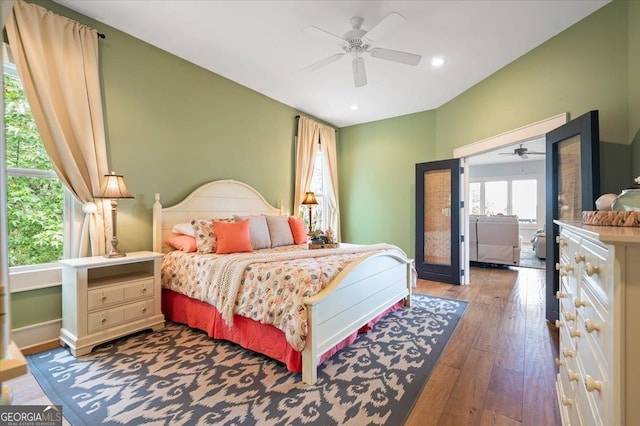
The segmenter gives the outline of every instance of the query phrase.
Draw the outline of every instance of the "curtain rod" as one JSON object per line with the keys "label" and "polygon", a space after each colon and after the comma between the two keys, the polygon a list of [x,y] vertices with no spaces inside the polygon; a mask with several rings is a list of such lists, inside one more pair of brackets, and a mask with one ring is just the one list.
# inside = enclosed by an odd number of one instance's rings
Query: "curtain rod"
{"label": "curtain rod", "polygon": [[[300,116],[301,115],[296,115],[295,118],[297,120],[299,120]],[[339,129],[333,128],[333,129],[336,133],[338,130]],[[327,127],[331,127],[333,126],[329,126]]]}
{"label": "curtain rod", "polygon": [[97,36],[101,39],[105,39],[106,37],[106,35],[102,33],[99,33],[98,31]]}

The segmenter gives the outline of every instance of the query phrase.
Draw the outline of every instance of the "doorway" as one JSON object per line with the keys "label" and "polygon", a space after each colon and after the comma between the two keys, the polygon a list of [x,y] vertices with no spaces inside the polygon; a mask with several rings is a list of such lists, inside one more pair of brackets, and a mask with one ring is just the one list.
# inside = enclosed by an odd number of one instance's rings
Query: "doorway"
{"label": "doorway", "polygon": [[[568,113],[563,113],[493,137],[492,137],[458,148],[454,150],[454,158],[459,158],[462,163],[463,169],[467,171],[470,166],[468,158],[481,154],[501,149],[536,139],[544,138],[545,134],[568,122]],[[470,206],[469,185],[469,173],[464,173],[461,185],[461,198],[465,206]],[[470,238],[465,238],[462,248],[462,268],[469,271],[470,247],[469,242]],[[469,208],[462,209],[461,226],[461,231],[463,235],[468,235],[469,219]],[[469,274],[465,274],[462,284],[469,284]]]}

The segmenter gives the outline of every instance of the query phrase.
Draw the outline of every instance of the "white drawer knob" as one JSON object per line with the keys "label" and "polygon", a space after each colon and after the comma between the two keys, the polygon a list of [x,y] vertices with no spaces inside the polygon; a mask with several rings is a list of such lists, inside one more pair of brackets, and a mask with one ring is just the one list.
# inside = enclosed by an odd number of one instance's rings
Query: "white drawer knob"
{"label": "white drawer knob", "polygon": [[578,381],[579,379],[579,375],[572,370],[568,370],[568,380],[571,381]]}
{"label": "white drawer knob", "polygon": [[579,299],[576,298],[574,302],[574,306],[577,308],[584,307],[587,305],[586,301]]}
{"label": "white drawer knob", "polygon": [[562,265],[560,263],[556,263],[555,265],[555,269],[558,271],[562,270]]}
{"label": "white drawer knob", "polygon": [[142,309],[142,313],[146,313],[147,309],[146,307]]}
{"label": "white drawer knob", "polygon": [[587,391],[591,392],[596,391],[601,392],[602,388],[602,382],[596,380],[591,377],[591,376],[587,375],[585,378],[585,386],[587,390]]}
{"label": "white drawer knob", "polygon": [[568,358],[572,358],[574,356],[574,352],[570,350],[565,348],[563,351],[563,353],[564,357]]}
{"label": "white drawer knob", "polygon": [[559,247],[563,247],[567,246],[567,242],[559,236],[557,236],[556,239],[556,243],[557,243],[561,246]]}
{"label": "white drawer knob", "polygon": [[601,328],[600,324],[596,323],[589,319],[587,319],[585,323],[585,327],[588,333],[591,333],[595,331],[599,331],[602,329]]}
{"label": "white drawer knob", "polygon": [[581,334],[580,330],[576,329],[571,329],[570,332],[570,336],[573,337],[580,337],[581,335]]}
{"label": "white drawer knob", "polygon": [[556,294],[556,298],[558,299],[567,298],[568,296],[567,294],[560,291],[557,291]]}
{"label": "white drawer knob", "polygon": [[566,314],[565,312],[565,320],[568,321],[574,321],[576,318],[576,314],[571,312],[567,312]]}
{"label": "white drawer knob", "polygon": [[586,264],[587,270],[587,274],[588,276],[592,276],[596,274],[599,274],[599,267],[589,263]]}
{"label": "white drawer knob", "polygon": [[563,324],[560,320],[556,320],[555,323],[555,327],[559,329],[560,328],[564,325]]}
{"label": "white drawer knob", "polygon": [[579,263],[584,262],[585,258],[585,256],[578,253],[575,253],[575,254],[574,258],[576,263]]}
{"label": "white drawer knob", "polygon": [[565,365],[564,361],[558,358],[556,358],[555,361],[556,365],[559,367],[563,366]]}
{"label": "white drawer knob", "polygon": [[146,286],[145,288],[142,288],[142,293],[145,293],[147,290]]}
{"label": "white drawer knob", "polygon": [[563,396],[562,399],[562,404],[565,406],[571,406],[573,403],[573,399],[570,398],[566,396]]}
{"label": "white drawer knob", "polygon": [[566,265],[565,266],[565,271],[568,273],[566,274],[571,274],[574,270],[574,266],[569,264],[568,264]]}

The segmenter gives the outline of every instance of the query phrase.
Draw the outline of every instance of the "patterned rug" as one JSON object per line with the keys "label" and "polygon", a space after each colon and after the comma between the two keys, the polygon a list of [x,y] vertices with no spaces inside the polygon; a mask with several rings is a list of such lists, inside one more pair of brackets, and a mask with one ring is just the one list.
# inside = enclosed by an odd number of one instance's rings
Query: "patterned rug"
{"label": "patterned rug", "polygon": [[53,404],[62,405],[65,418],[73,425],[119,424],[192,425],[274,425],[279,424],[350,425],[381,424],[398,425],[404,422],[467,306],[466,302],[414,294],[412,306],[389,314],[347,348],[341,350],[319,367],[317,384],[310,386],[301,383],[301,375],[289,372],[282,364],[227,342],[212,340],[203,333],[169,321],[163,331],[143,332],[97,347],[91,354],[76,359],[63,347],[27,357],[29,368]]}
{"label": "patterned rug", "polygon": [[531,246],[527,246],[523,245],[521,249],[520,267],[524,267],[540,269],[545,269],[546,263],[544,259],[539,259],[535,254]]}

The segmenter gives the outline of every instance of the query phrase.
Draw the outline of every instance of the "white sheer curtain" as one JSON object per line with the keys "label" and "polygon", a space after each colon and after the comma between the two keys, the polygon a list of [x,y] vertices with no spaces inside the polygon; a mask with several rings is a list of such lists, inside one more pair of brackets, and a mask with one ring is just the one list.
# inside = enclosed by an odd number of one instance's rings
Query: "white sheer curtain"
{"label": "white sheer curtain", "polygon": [[57,175],[71,193],[84,204],[85,214],[83,228],[78,241],[72,242],[74,247],[73,256],[98,255],[106,252],[106,229],[110,229],[111,223],[110,215],[103,212],[109,211],[108,200],[96,202],[97,210],[93,205],[93,194],[97,193],[104,175],[108,173],[102,104],[99,76],[98,42],[97,31],[72,20],[55,14],[40,6],[17,0],[6,26],[9,42],[24,89],[40,133]]}

